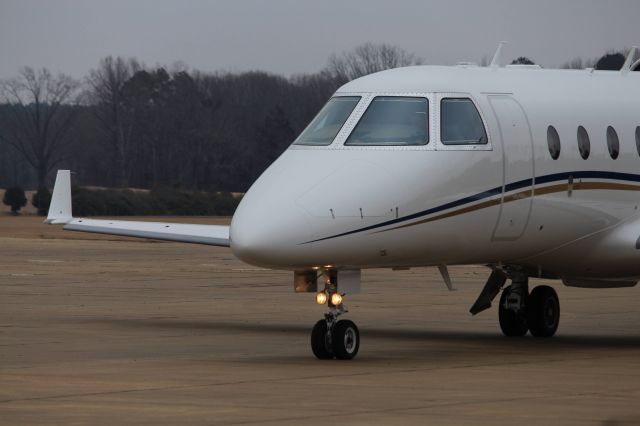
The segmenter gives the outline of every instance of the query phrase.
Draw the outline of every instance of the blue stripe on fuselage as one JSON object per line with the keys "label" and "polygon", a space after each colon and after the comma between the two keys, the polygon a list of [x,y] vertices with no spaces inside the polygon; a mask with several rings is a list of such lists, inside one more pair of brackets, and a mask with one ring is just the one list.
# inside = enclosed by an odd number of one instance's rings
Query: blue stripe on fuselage
{"label": "blue stripe on fuselage", "polygon": [[[500,186],[492,189],[429,209],[398,218],[346,232],[305,242],[304,244],[312,243],[375,229],[399,223],[426,216],[446,210],[464,205],[502,194],[504,187]],[[526,179],[505,185],[504,190],[505,193],[531,186],[535,180],[535,184],[542,184],[565,180],[571,177],[574,179],[596,179],[619,180],[636,182],[640,182],[640,175],[625,173],[602,171],[575,171],[551,174],[538,177],[534,179]]]}

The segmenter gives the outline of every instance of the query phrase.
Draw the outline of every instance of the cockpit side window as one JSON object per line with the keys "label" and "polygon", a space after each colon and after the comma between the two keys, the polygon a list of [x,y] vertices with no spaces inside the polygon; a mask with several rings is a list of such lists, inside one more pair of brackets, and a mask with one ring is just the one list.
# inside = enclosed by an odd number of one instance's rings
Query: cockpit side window
{"label": "cockpit side window", "polygon": [[487,144],[488,140],[485,128],[483,122],[477,109],[470,98],[443,98],[441,101],[441,140],[444,145],[456,145]]}
{"label": "cockpit side window", "polygon": [[365,112],[345,143],[345,145],[357,146],[426,145],[429,141],[429,103],[428,99],[421,97],[379,96],[373,99]]}
{"label": "cockpit side window", "polygon": [[325,146],[331,144],[360,100],[360,96],[340,96],[331,98],[311,122],[294,142],[297,145],[316,145]]}

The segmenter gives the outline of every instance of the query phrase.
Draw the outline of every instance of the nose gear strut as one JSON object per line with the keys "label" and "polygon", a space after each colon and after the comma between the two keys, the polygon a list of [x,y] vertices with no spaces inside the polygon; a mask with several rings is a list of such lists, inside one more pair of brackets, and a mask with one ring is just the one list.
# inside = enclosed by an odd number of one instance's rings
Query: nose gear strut
{"label": "nose gear strut", "polygon": [[[315,356],[320,359],[351,359],[355,357],[359,349],[360,340],[359,331],[355,323],[349,320],[338,320],[338,317],[348,312],[343,302],[342,302],[344,295],[337,292],[336,274],[330,274],[326,279],[324,292],[329,306],[329,311],[324,315],[324,319],[320,320],[314,325],[311,335],[311,347]],[[334,304],[332,300],[339,300],[339,304]],[[338,298],[334,298],[335,295],[342,296]]]}

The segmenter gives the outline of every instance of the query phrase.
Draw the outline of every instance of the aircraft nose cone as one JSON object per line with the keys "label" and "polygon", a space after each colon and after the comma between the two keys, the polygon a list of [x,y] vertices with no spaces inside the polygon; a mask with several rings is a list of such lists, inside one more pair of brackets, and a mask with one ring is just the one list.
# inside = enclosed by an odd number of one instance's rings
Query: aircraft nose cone
{"label": "aircraft nose cone", "polygon": [[270,197],[264,197],[249,191],[242,200],[233,217],[230,230],[231,248],[234,254],[243,261],[253,265],[271,268],[282,268],[287,269],[296,263],[300,256],[301,248],[300,244],[309,241],[312,235],[310,222],[307,214],[292,202],[277,201]]}

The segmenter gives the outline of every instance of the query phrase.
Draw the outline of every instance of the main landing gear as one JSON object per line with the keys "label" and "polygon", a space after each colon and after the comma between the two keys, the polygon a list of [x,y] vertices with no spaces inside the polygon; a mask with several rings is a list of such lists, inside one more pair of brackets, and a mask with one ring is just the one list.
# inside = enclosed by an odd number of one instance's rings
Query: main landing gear
{"label": "main landing gear", "polygon": [[504,335],[512,337],[524,336],[529,331],[534,337],[552,337],[556,332],[559,324],[560,314],[560,306],[557,294],[553,288],[545,285],[535,287],[529,294],[528,289],[528,283],[526,278],[518,280],[514,279],[511,285],[502,290],[499,307],[499,319],[500,327]]}
{"label": "main landing gear", "polygon": [[511,337],[523,336],[529,332],[536,337],[552,337],[556,332],[559,324],[560,314],[560,306],[557,294],[553,288],[545,285],[535,287],[529,294],[528,287],[528,277],[520,271],[514,270],[505,271],[495,268],[492,273],[478,298],[469,311],[474,315],[491,307],[491,303],[503,287],[509,277],[513,283],[502,290],[499,306],[499,319],[500,327],[504,335]]}
{"label": "main landing gear", "polygon": [[329,307],[329,312],[325,314],[325,318],[318,321],[312,329],[311,338],[311,347],[315,356],[320,359],[342,359],[346,360],[354,358],[358,352],[360,341],[359,331],[355,323],[349,320],[338,320],[338,317],[347,311],[343,303],[343,295],[337,292],[332,292],[328,290],[316,294],[316,300],[318,304],[328,303]]}

